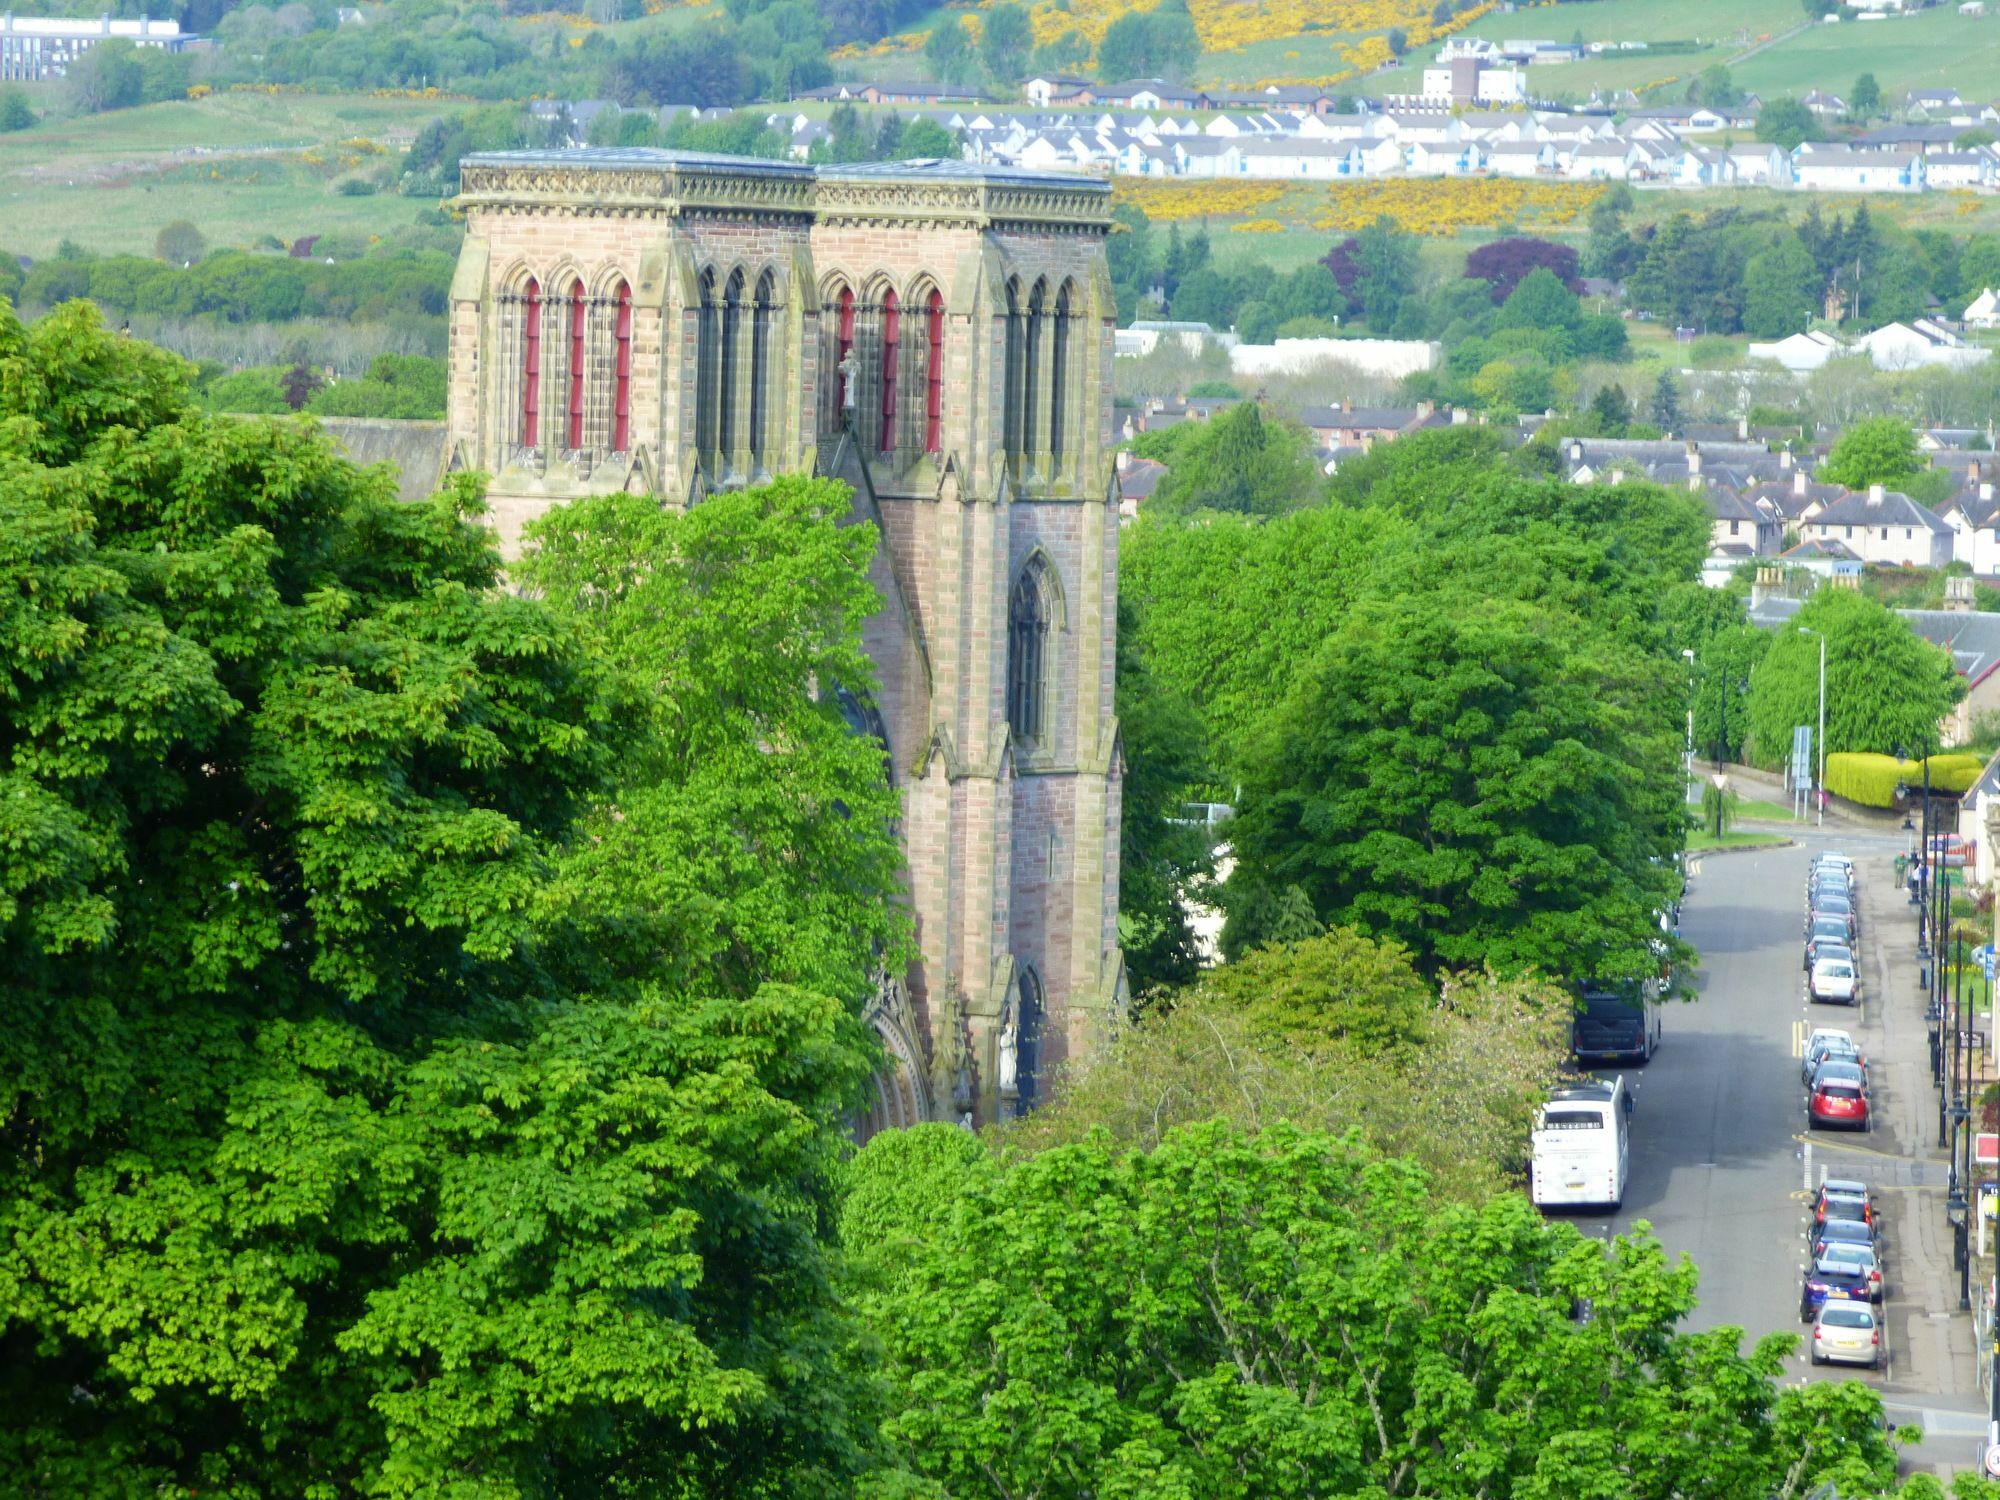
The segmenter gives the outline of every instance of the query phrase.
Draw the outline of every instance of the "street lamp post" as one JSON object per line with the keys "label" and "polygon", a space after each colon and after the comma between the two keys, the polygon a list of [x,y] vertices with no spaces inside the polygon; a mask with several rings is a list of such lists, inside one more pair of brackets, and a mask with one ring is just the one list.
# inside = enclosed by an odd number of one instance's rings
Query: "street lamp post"
{"label": "street lamp post", "polygon": [[1800,633],[1816,636],[1819,642],[1818,714],[1816,744],[1818,765],[1816,787],[1816,799],[1818,804],[1817,825],[1824,827],[1825,790],[1824,783],[1826,756],[1825,742],[1826,724],[1826,638],[1823,632],[1806,627],[1797,627]]}
{"label": "street lamp post", "polygon": [[1684,648],[1681,654],[1688,664],[1689,676],[1686,717],[1686,744],[1684,774],[1691,778],[1692,772],[1693,745],[1694,673],[1696,653],[1690,648]]}

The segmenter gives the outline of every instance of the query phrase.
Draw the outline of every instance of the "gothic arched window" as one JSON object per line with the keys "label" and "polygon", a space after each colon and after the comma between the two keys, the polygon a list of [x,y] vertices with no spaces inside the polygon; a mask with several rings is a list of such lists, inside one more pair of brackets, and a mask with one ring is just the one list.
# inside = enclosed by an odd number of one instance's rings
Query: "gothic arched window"
{"label": "gothic arched window", "polygon": [[611,450],[620,453],[628,452],[630,447],[631,376],[632,360],[632,297],[629,284],[620,279],[614,291],[615,317],[615,344]]}
{"label": "gothic arched window", "polygon": [[742,351],[744,276],[739,269],[730,275],[724,290],[720,315],[717,426],[718,467],[725,471],[732,466],[744,436],[738,386],[742,368]]}
{"label": "gothic arched window", "polygon": [[933,289],[928,296],[926,312],[924,452],[934,454],[940,451],[944,377],[945,308],[941,293]]}
{"label": "gothic arched window", "polygon": [[1025,325],[1018,281],[1009,280],[1006,287],[1003,418],[1003,450],[1008,457],[1017,457],[1023,450],[1023,411],[1022,402],[1024,369]]}
{"label": "gothic arched window", "polygon": [[[1041,984],[1033,968],[1024,965],[1021,969],[1005,1026],[1012,1031],[1011,1041],[1014,1053],[1012,1088],[1012,1109],[1016,1116],[1025,1115],[1034,1107],[1038,1091],[1040,1056],[1045,1017],[1045,1004]],[[1003,1058],[1001,1083],[1003,1099],[1008,1096],[1005,1062]]]}
{"label": "gothic arched window", "polygon": [[1025,748],[1038,744],[1043,738],[1047,672],[1047,643],[1052,614],[1049,583],[1045,564],[1038,556],[1023,569],[1011,594],[1009,612],[1007,716],[1014,736]]}
{"label": "gothic arched window", "polygon": [[586,351],[586,302],[583,283],[579,279],[572,282],[568,297],[568,357],[566,445],[571,451],[584,448]]}
{"label": "gothic arched window", "polygon": [[900,305],[896,294],[892,288],[883,294],[881,319],[880,432],[879,452],[893,452],[897,443],[897,378],[900,353]]}
{"label": "gothic arched window", "polygon": [[1066,450],[1066,403],[1069,394],[1068,365],[1071,347],[1072,325],[1072,304],[1070,287],[1066,282],[1057,295],[1053,317],[1050,392],[1049,448],[1052,458],[1060,458]]}
{"label": "gothic arched window", "polygon": [[1024,452],[1031,454],[1041,451],[1043,434],[1039,430],[1038,402],[1045,396],[1041,379],[1041,363],[1046,347],[1045,286],[1038,281],[1030,294],[1025,323],[1022,402],[1023,420],[1022,443]]}
{"label": "gothic arched window", "polygon": [[719,309],[713,269],[702,273],[699,284],[695,397],[695,435],[697,452],[704,462],[712,461],[717,445]]}
{"label": "gothic arched window", "polygon": [[769,443],[769,383],[773,359],[772,343],[776,296],[775,279],[768,269],[761,277],[756,287],[751,320],[751,341],[748,444],[753,464],[768,467],[766,454]]}
{"label": "gothic arched window", "polygon": [[541,315],[542,307],[539,282],[531,277],[525,285],[522,304],[522,323],[523,329],[521,375],[520,442],[523,447],[531,449],[539,446],[540,430]]}

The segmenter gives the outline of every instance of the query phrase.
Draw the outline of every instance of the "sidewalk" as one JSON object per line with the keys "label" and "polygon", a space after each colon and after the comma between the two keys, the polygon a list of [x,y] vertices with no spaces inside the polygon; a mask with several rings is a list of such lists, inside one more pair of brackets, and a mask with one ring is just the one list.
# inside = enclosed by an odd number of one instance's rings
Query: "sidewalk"
{"label": "sidewalk", "polygon": [[[1856,860],[1857,888],[1864,925],[1862,961],[1868,985],[1863,1041],[1871,1060],[1871,1082],[1877,1122],[1867,1154],[1843,1152],[1831,1141],[1813,1143],[1828,1176],[1862,1176],[1876,1185],[1887,1225],[1892,1294],[1887,1311],[1896,1359],[1883,1384],[1885,1394],[1942,1397],[1951,1405],[1966,1405],[1981,1392],[1972,1315],[1959,1312],[1959,1274],[1953,1265],[1953,1233],[1946,1221],[1947,1152],[1938,1145],[1938,1093],[1932,1082],[1929,1047],[1916,955],[1916,918],[1886,856],[1874,855]],[[1850,1162],[1866,1162],[1866,1168],[1849,1173]],[[1835,827],[1834,809],[1828,808],[1828,829]]]}

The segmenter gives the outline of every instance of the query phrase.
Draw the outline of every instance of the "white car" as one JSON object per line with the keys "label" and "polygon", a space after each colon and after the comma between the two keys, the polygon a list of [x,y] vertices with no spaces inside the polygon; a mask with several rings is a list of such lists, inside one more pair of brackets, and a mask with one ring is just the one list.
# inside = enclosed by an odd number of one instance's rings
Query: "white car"
{"label": "white car", "polygon": [[1881,1361],[1881,1333],[1877,1314],[1865,1304],[1849,1300],[1827,1302],[1820,1310],[1812,1328],[1810,1354],[1811,1364],[1836,1363],[1857,1364],[1877,1369]]}
{"label": "white car", "polygon": [[1814,961],[1808,986],[1809,998],[1814,1002],[1852,1004],[1858,999],[1859,984],[1854,965],[1850,959],[1826,957]]}

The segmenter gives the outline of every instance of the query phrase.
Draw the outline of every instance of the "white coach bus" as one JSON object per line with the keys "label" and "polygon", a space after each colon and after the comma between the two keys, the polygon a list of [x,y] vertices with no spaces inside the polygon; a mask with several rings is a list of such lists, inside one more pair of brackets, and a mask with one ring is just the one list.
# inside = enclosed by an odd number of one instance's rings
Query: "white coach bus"
{"label": "white coach bus", "polygon": [[1539,1207],[1595,1207],[1617,1209],[1622,1203],[1628,1179],[1630,1098],[1622,1075],[1607,1082],[1587,1082],[1556,1091],[1538,1111],[1532,1136],[1531,1199]]}

